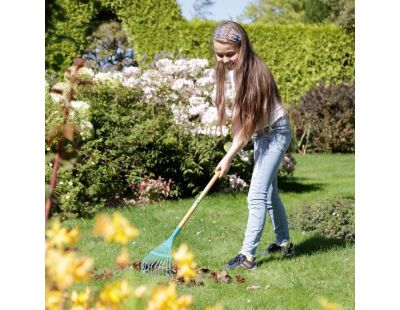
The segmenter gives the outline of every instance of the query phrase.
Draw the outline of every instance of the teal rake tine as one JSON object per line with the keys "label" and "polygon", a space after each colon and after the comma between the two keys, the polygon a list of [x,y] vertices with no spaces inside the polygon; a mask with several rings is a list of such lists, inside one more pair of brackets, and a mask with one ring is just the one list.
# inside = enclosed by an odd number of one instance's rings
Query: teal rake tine
{"label": "teal rake tine", "polygon": [[153,272],[170,276],[173,274],[173,269],[171,252],[173,243],[176,236],[177,236],[196,208],[218,178],[220,173],[216,173],[199,196],[168,239],[167,239],[161,244],[150,252],[141,262],[141,271],[146,273]]}
{"label": "teal rake tine", "polygon": [[181,229],[178,226],[167,240],[166,240],[160,245],[154,249],[142,260],[141,267],[141,272],[153,272],[163,274],[172,275],[173,272],[172,267],[172,259],[171,252],[172,246],[174,239]]}

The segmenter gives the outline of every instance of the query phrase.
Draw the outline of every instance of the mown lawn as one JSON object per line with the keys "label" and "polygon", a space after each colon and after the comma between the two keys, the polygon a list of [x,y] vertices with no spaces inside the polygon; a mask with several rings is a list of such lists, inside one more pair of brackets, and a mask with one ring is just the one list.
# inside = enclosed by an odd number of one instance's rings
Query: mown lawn
{"label": "mown lawn", "polygon": [[[296,248],[296,256],[290,260],[276,256],[258,260],[258,268],[254,271],[238,270],[228,272],[233,281],[229,283],[217,283],[207,275],[197,278],[198,282],[203,280],[204,286],[196,286],[178,285],[179,295],[191,294],[193,298],[193,309],[204,309],[207,305],[224,304],[225,309],[320,309],[318,298],[323,297],[332,302],[342,305],[343,309],[355,309],[355,264],[354,245],[323,238],[298,231],[292,230],[291,236]],[[194,255],[198,267],[204,267],[216,272],[222,271],[222,266],[240,250],[247,217],[246,193],[232,194],[214,194],[206,197],[175,241],[174,248],[185,241]],[[281,198],[289,214],[305,205],[322,199],[340,196],[354,196],[354,155],[332,154],[320,155],[296,155],[297,165],[294,176],[280,181]],[[169,236],[194,201],[194,198],[145,206],[125,208],[120,210],[140,231],[140,235],[128,248],[133,261],[141,261],[145,255]],[[119,253],[119,247],[106,245],[98,238],[91,236],[94,219],[67,220],[66,226],[79,225],[82,236],[78,247],[83,255],[92,256],[95,260],[96,274],[114,268],[114,259]],[[127,278],[134,288],[142,284],[155,285],[161,282],[166,283],[167,278],[144,274],[134,269],[129,269],[122,271],[116,271],[110,279]],[[258,251],[261,252],[273,239],[271,225],[268,219]],[[102,280],[94,280],[89,284],[99,288],[102,284]],[[235,275],[241,275],[245,280],[243,284],[235,281]],[[260,287],[254,291],[246,288],[253,285]]]}

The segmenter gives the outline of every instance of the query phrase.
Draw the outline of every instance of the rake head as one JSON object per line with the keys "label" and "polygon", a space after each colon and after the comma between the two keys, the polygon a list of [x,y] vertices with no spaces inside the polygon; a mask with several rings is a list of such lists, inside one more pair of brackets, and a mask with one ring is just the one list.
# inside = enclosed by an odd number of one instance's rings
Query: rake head
{"label": "rake head", "polygon": [[173,274],[173,269],[171,252],[173,241],[173,236],[170,237],[160,245],[154,249],[142,260],[141,267],[141,271],[146,273],[153,272],[158,274],[162,274],[170,276]]}

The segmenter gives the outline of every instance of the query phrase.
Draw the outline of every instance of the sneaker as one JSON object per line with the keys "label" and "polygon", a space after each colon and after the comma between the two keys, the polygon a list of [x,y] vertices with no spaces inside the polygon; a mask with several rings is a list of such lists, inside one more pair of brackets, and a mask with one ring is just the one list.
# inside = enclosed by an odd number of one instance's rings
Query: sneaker
{"label": "sneaker", "polygon": [[240,253],[226,264],[225,267],[226,269],[230,269],[230,270],[234,269],[239,266],[244,268],[247,269],[252,270],[256,269],[256,265],[255,260],[251,261],[252,260],[247,259],[246,255]]}
{"label": "sneaker", "polygon": [[293,256],[295,252],[294,249],[293,244],[288,242],[282,245],[281,246],[275,243],[270,244],[265,250],[263,253],[264,256],[270,255],[271,254],[280,252],[283,256],[288,257],[289,257]]}

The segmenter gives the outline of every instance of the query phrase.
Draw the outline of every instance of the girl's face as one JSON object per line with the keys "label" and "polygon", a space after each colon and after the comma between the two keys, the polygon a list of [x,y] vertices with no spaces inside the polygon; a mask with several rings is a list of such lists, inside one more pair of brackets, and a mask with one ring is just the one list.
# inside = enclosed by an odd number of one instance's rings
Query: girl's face
{"label": "girl's face", "polygon": [[236,66],[239,54],[239,48],[236,44],[224,43],[219,42],[214,40],[213,43],[217,61],[223,63],[226,69],[230,70],[234,70]]}

